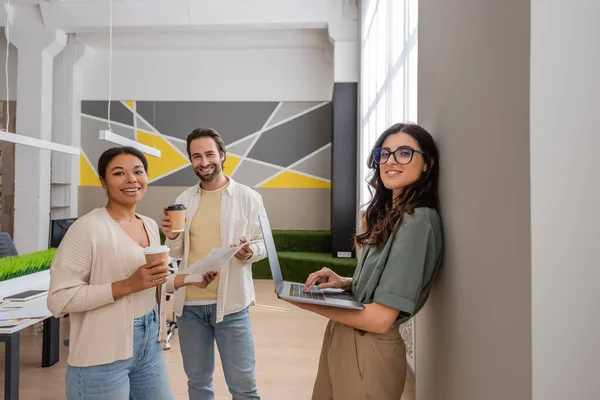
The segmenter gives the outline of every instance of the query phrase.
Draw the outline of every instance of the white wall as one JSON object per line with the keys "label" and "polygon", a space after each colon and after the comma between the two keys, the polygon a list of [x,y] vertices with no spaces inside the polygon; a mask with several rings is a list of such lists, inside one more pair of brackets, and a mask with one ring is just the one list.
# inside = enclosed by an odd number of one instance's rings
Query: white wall
{"label": "white wall", "polygon": [[[531,400],[531,290],[529,144],[529,73],[530,3],[522,0],[488,1],[457,0],[450,2],[419,0],[419,20],[418,121],[433,133],[438,141],[441,155],[441,181],[440,191],[445,238],[445,261],[428,303],[416,319],[417,400]],[[569,347],[569,330],[572,324],[567,315],[554,312],[557,305],[571,299],[560,292],[544,304],[555,316],[546,328],[564,336],[556,346]],[[560,360],[556,359],[547,368],[559,368]],[[546,173],[553,174],[560,166],[554,165]],[[546,118],[556,121],[557,113]],[[561,50],[554,48],[556,56]]]}
{"label": "white wall", "polygon": [[[333,62],[327,59],[325,50],[321,49],[121,49],[114,49],[113,54],[112,99],[151,100],[228,101],[331,101],[333,86]],[[82,90],[82,100],[108,100],[108,50],[101,49],[94,52],[93,61],[85,74]]]}
{"label": "white wall", "polygon": [[[9,73],[9,97],[11,101],[16,99],[17,89],[16,91],[17,83],[17,78],[18,56],[17,50],[12,44],[9,49],[8,67]],[[1,34],[0,39],[0,100],[6,100],[7,95],[6,84],[6,46],[7,42],[5,37]]]}
{"label": "white wall", "polygon": [[600,171],[600,140],[598,115],[600,108],[600,26],[597,20],[600,13],[600,1],[532,0],[531,109],[531,188],[532,224],[533,400],[555,400],[569,398],[580,400],[594,400],[600,398],[600,343],[600,320],[597,315],[600,302]]}

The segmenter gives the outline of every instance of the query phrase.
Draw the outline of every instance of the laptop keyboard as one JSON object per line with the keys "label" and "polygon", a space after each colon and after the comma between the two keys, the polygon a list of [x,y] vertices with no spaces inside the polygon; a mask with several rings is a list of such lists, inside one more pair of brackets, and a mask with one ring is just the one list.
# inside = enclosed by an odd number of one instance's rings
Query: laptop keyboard
{"label": "laptop keyboard", "polygon": [[320,289],[316,288],[312,288],[310,292],[305,292],[304,285],[291,283],[290,286],[290,291],[289,296],[304,298],[319,300],[325,300],[325,297]]}

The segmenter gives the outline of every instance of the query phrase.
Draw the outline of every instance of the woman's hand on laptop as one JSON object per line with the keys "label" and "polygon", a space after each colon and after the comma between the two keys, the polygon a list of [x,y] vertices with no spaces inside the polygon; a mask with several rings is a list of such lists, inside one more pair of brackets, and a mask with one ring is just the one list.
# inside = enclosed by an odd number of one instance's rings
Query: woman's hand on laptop
{"label": "woman's hand on laptop", "polygon": [[318,283],[319,289],[332,288],[340,288],[345,290],[349,290],[351,286],[352,279],[350,278],[341,277],[329,268],[324,267],[321,270],[311,273],[308,277],[305,283],[305,291],[310,291],[314,285]]}

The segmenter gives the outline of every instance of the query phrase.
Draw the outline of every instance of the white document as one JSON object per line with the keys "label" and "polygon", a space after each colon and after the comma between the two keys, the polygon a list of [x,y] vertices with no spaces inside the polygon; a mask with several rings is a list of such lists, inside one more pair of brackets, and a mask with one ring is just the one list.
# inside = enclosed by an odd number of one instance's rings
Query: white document
{"label": "white document", "polygon": [[0,328],[11,328],[19,325],[29,321],[29,319],[14,319],[12,320],[0,320]]}
{"label": "white document", "polygon": [[233,247],[215,248],[210,251],[205,257],[188,267],[178,272],[178,274],[188,274],[184,280],[185,283],[196,282],[202,282],[206,274],[210,272],[219,272],[223,265],[224,265],[245,245],[259,242],[262,240],[255,240],[244,243],[241,243]]}

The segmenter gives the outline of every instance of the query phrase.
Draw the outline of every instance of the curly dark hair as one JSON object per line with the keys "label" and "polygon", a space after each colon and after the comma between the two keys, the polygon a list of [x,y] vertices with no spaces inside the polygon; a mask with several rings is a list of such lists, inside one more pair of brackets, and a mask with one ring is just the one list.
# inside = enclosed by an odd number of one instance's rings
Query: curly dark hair
{"label": "curly dark hair", "polygon": [[[421,126],[414,124],[397,123],[393,125],[380,135],[376,142],[367,162],[368,167],[372,170],[367,178],[368,188],[372,198],[362,216],[362,221],[365,228],[362,233],[355,235],[355,242],[358,247],[369,246],[379,248],[385,244],[391,235],[397,223],[402,220],[405,213],[412,214],[417,207],[426,207],[439,209],[438,187],[439,169],[439,154],[437,146],[432,136]],[[379,166],[374,160],[373,151],[377,148],[381,148],[386,138],[391,134],[406,133],[415,139],[424,153],[423,157],[427,167],[418,180],[403,189],[401,194],[397,198],[393,198],[391,189],[385,187],[380,176]]]}

